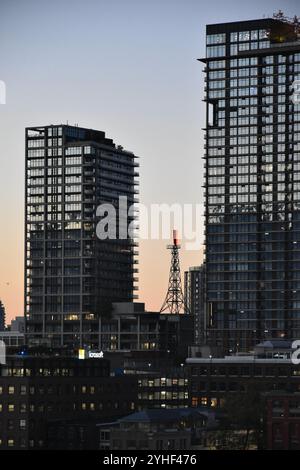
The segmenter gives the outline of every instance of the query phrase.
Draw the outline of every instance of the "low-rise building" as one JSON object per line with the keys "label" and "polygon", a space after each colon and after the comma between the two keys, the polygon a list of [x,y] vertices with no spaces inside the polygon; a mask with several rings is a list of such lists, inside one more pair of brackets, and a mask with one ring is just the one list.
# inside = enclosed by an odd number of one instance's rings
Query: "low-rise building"
{"label": "low-rise building", "polygon": [[4,331],[0,331],[0,341],[3,341],[7,347],[17,348],[23,346],[25,341],[25,337],[24,332],[16,331],[6,330]]}
{"label": "low-rise building", "polygon": [[125,417],[114,423],[102,424],[98,426],[99,449],[122,450],[189,450],[196,446],[201,447],[205,446],[205,439],[207,431],[216,427],[217,424],[214,413],[201,409],[182,409],[179,408],[170,410],[146,410],[135,413]]}
{"label": "low-rise building", "polygon": [[132,376],[111,377],[109,363],[105,358],[80,360],[74,357],[58,357],[54,356],[34,357],[15,357],[8,357],[6,365],[0,365],[0,449],[24,449],[71,448],[72,437],[67,437],[67,430],[72,430],[72,424],[77,424],[79,440],[76,440],[76,449],[93,448],[93,444],[80,429],[84,429],[88,422],[88,433],[93,424],[118,418],[134,411],[136,406],[137,386],[136,378]]}

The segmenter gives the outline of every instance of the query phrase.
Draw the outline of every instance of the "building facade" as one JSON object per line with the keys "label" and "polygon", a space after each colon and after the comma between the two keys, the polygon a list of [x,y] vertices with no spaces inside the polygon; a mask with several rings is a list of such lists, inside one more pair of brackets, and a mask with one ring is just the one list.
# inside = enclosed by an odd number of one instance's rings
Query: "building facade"
{"label": "building facade", "polygon": [[184,289],[185,293],[184,296],[186,304],[186,308],[188,312],[194,316],[195,327],[194,334],[194,343],[199,346],[204,343],[205,323],[205,264],[198,267],[190,267],[188,271],[185,271],[184,276]]}
{"label": "building facade", "polygon": [[290,393],[276,392],[270,393],[266,396],[267,407],[266,414],[266,423],[267,445],[268,450],[300,450],[300,393]]}
{"label": "building facade", "polygon": [[24,316],[18,316],[11,320],[10,331],[15,332],[25,333],[25,321]]}
{"label": "building facade", "polygon": [[[136,244],[133,239],[127,237],[127,224],[135,220],[134,209],[127,218],[127,212],[121,204],[131,207],[138,201],[136,158],[134,154],[125,150],[106,137],[104,132],[65,125],[26,128],[26,188],[25,253],[25,313],[27,338],[31,344],[44,343],[55,348],[64,345],[98,347],[99,320],[110,313],[112,301],[132,301],[136,287]],[[114,231],[109,239],[100,239],[96,232],[103,210],[97,217],[97,208],[101,204],[108,204],[108,217]],[[120,205],[119,197],[123,198]]]}
{"label": "building facade", "polygon": [[247,351],[264,338],[298,338],[300,333],[300,112],[295,93],[295,81],[300,80],[300,48],[299,27],[288,20],[263,19],[259,20],[207,25],[207,51],[205,59],[201,59],[205,66],[206,94],[205,98],[207,111],[205,157],[206,176],[205,180],[206,268],[207,311],[206,334],[208,344],[220,347],[223,352]]}
{"label": "building facade", "polygon": [[189,450],[196,448],[196,444],[202,444],[207,430],[214,427],[216,424],[213,414],[202,410],[176,408],[178,409],[167,410],[163,409],[157,410],[148,410],[135,413],[121,419],[114,423],[99,425],[99,449],[104,450],[164,450],[168,451],[173,450]]}
{"label": "building facade", "polygon": [[154,360],[154,355],[159,352],[169,354],[173,359],[177,357],[184,360],[188,353],[188,349],[193,340],[193,330],[194,324],[192,316],[177,314],[162,314],[145,310],[145,304],[140,302],[113,302],[111,316],[100,319],[99,326],[99,349],[113,353],[149,353],[147,362]]}
{"label": "building facade", "polygon": [[25,337],[24,332],[15,331],[11,331],[7,330],[8,331],[0,331],[0,341],[3,341],[7,347],[19,348],[25,344]]}

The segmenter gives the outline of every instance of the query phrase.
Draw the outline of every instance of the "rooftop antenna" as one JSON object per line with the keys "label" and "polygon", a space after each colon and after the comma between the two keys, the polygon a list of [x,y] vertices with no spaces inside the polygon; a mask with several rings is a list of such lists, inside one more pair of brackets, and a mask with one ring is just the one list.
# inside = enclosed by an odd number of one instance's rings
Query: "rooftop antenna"
{"label": "rooftop antenna", "polygon": [[179,251],[181,247],[179,243],[179,239],[177,230],[173,230],[173,244],[167,246],[167,249],[171,250],[171,264],[170,268],[168,288],[165,300],[160,310],[160,313],[164,313],[177,314],[183,313],[185,306],[185,302],[182,288],[181,279],[180,268]]}

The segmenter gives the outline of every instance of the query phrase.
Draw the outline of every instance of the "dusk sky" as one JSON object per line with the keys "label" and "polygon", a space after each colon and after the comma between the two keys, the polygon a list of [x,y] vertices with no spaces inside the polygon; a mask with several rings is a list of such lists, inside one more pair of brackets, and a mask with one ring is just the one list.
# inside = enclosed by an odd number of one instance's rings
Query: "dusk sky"
{"label": "dusk sky", "polygon": [[[202,203],[203,166],[202,161],[204,116],[202,64],[195,59],[205,56],[205,24],[269,17],[281,7],[288,17],[299,13],[299,0],[253,0],[249,2],[213,0],[208,2],[196,0],[56,0],[0,0],[0,79],[6,83],[7,91],[6,105],[0,105],[0,151],[1,161],[0,184],[1,195],[0,202],[1,225],[0,238],[0,298],[6,306],[8,318],[23,314],[24,175],[24,130],[25,126],[67,123],[102,130],[118,144],[140,156],[140,201],[147,205],[151,203]],[[167,287],[170,254],[165,248],[167,240],[140,242],[140,281],[139,300],[145,302],[148,309],[160,309]],[[202,259],[202,249],[191,251],[181,251],[181,263],[182,273],[188,266],[199,265]]]}

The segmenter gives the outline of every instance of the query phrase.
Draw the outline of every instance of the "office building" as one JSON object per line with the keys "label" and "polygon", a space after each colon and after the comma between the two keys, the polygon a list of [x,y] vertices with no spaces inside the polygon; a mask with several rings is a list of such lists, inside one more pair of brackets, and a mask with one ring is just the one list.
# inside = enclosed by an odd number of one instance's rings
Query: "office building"
{"label": "office building", "polygon": [[137,381],[134,376],[110,377],[110,369],[109,362],[104,358],[97,358],[81,360],[74,357],[48,356],[43,357],[23,356],[7,357],[7,364],[0,366],[0,450],[10,449],[14,450],[27,449],[38,450],[61,446],[65,449],[71,448],[72,439],[67,434],[78,437],[76,449],[92,448],[94,443],[88,441],[86,429],[89,437],[93,427],[100,422],[114,420],[127,415],[135,410],[137,393]]}
{"label": "office building", "polygon": [[206,289],[207,301],[206,338],[208,344],[219,347],[222,353],[251,350],[256,343],[268,338],[299,338],[300,331],[300,110],[295,92],[295,81],[300,79],[300,48],[299,23],[284,19],[266,19],[207,25],[206,34],[207,51],[206,58],[200,60],[205,64],[205,95],[207,116],[206,121],[205,156]]}
{"label": "office building", "polygon": [[160,371],[153,371],[151,367],[143,373],[139,374],[137,383],[138,387],[137,406],[137,410],[140,411],[147,409],[162,409],[187,408],[189,405],[189,391],[188,376],[186,368],[184,366],[176,368],[161,369]]}
{"label": "office building", "polygon": [[98,448],[102,450],[163,450],[167,451],[174,450],[180,450],[203,449],[207,432],[212,429],[216,428],[217,424],[213,411],[200,409],[177,408],[170,410],[147,410],[134,413],[119,420],[113,423],[101,424],[98,427]]}
{"label": "office building", "polygon": [[195,329],[194,332],[194,344],[198,346],[202,345],[204,341],[205,324],[204,323],[206,318],[205,315],[205,264],[195,267],[190,267],[188,271],[185,271],[184,276],[184,286],[185,294],[184,296],[186,304],[186,311],[187,311],[194,316]]}
{"label": "office building", "polygon": [[[27,340],[31,344],[42,344],[53,347],[69,346],[74,347],[89,346],[96,349],[99,345],[99,323],[103,317],[110,315],[112,301],[131,301],[135,298],[136,282],[136,244],[133,239],[127,237],[127,224],[134,223],[135,217],[134,203],[138,201],[136,158],[133,153],[125,150],[106,137],[104,132],[67,125],[52,125],[41,127],[26,128],[26,196],[25,245],[25,311]],[[111,239],[99,239],[95,230],[101,219],[96,215],[97,209],[101,204],[109,205],[108,223],[116,223],[112,226]],[[127,198],[127,206],[132,208],[126,222],[125,198]],[[123,198],[122,207],[119,203],[119,197]]]}

